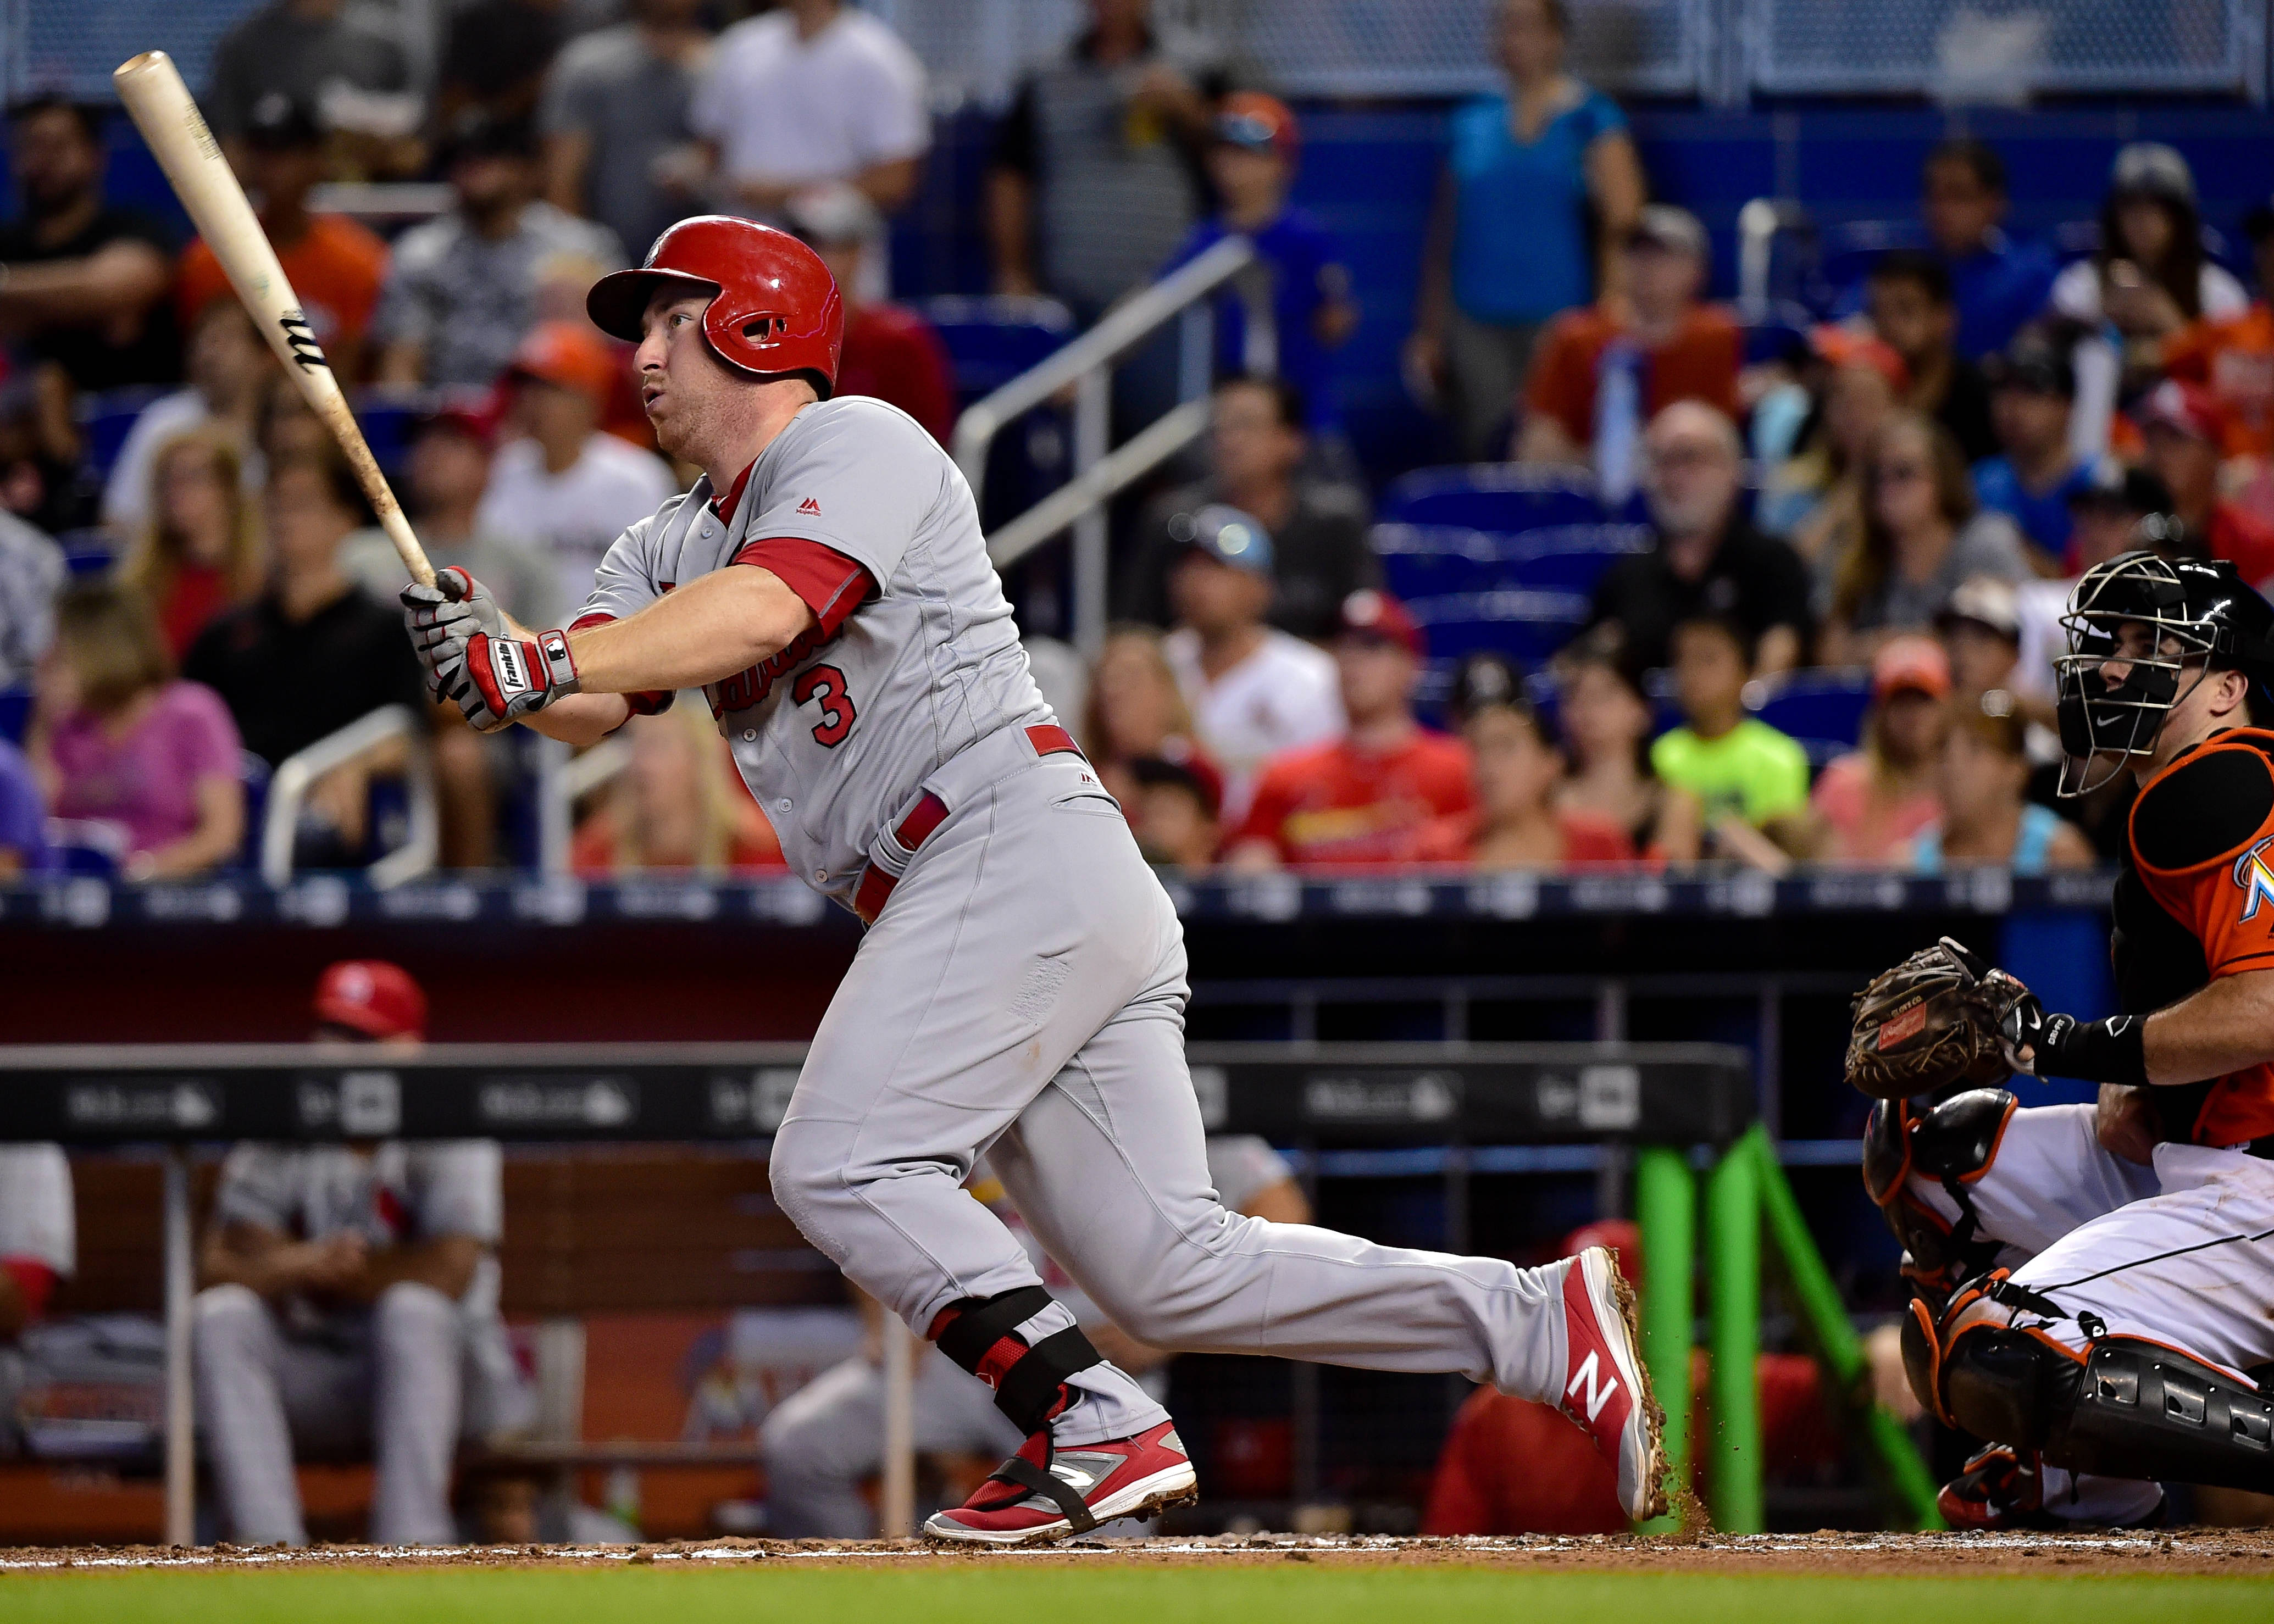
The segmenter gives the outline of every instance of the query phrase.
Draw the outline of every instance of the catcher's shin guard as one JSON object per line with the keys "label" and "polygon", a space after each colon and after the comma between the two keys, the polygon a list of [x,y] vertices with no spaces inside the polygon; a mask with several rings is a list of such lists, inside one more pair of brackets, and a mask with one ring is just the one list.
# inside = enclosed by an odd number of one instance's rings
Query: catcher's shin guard
{"label": "catcher's shin guard", "polygon": [[1063,1405],[1067,1378],[1103,1361],[1086,1335],[1072,1323],[1029,1345],[1018,1329],[1055,1304],[1048,1292],[1039,1286],[1019,1289],[990,1297],[963,1299],[942,1312],[931,1327],[934,1341],[953,1362],[985,1380],[995,1392],[997,1407],[1026,1434],[1039,1432]]}

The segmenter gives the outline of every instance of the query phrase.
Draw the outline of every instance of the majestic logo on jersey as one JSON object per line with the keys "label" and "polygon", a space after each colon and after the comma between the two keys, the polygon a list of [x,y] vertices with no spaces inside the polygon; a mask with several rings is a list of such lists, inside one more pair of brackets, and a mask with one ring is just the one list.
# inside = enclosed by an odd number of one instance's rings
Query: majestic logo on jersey
{"label": "majestic logo on jersey", "polygon": [[2239,919],[2247,923],[2256,917],[2263,904],[2274,900],[2274,869],[2270,869],[2265,854],[2267,846],[2274,844],[2274,836],[2269,836],[2254,844],[2237,859],[2233,872],[2233,883],[2246,892],[2246,901]]}
{"label": "majestic logo on jersey", "polygon": [[814,516],[820,516],[821,513],[820,506],[816,499],[809,497],[801,502],[795,511],[801,515]]}

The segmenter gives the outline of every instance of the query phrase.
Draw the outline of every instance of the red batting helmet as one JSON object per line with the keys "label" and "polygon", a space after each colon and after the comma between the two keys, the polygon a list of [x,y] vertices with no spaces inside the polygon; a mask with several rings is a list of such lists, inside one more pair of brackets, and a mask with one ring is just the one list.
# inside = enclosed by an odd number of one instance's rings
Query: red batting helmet
{"label": "red batting helmet", "polygon": [[669,285],[689,294],[707,290],[713,296],[705,310],[703,330],[714,353],[735,369],[757,376],[806,373],[825,400],[834,391],[844,330],[843,305],[834,278],[817,254],[795,237],[755,222],[710,214],[681,221],[658,237],[642,267],[615,272],[597,281],[587,296],[588,315],[599,330],[635,344],[643,338],[642,319],[656,290]]}
{"label": "red batting helmet", "polygon": [[313,1001],[313,1012],[318,1021],[350,1029],[373,1039],[425,1036],[427,1009],[425,994],[406,971],[393,963],[379,960],[347,960],[334,963],[322,973]]}

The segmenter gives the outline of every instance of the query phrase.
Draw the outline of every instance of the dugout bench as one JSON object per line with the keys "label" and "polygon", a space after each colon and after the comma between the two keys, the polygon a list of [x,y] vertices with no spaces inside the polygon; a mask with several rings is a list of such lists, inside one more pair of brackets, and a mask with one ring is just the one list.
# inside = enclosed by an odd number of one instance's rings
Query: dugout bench
{"label": "dugout bench", "polygon": [[[1631,1149],[1635,1214],[1644,1240],[1644,1356],[1667,1405],[1667,1453],[1677,1482],[1687,1482],[1689,1372],[1700,1241],[1704,1247],[1714,1432],[1707,1483],[1716,1523],[1731,1531],[1758,1531],[1763,1522],[1757,1365],[1763,1227],[1775,1244],[1816,1350],[1859,1423],[1894,1500],[1919,1526],[1932,1522],[1933,1484],[1898,1423],[1871,1401],[1864,1354],[1755,1114],[1755,1082],[1743,1050],[1702,1044],[1193,1044],[1189,1051],[1193,1083],[1210,1131],[1254,1132],[1295,1149],[1306,1169],[1339,1147],[1445,1146],[1447,1178],[1464,1184],[1472,1164],[1508,1164],[1559,1147],[1613,1145]],[[167,1358],[165,1492],[167,1541],[189,1544],[194,1520],[194,1447],[189,1352],[193,1270],[192,1150],[242,1139],[308,1142],[485,1137],[516,1144],[706,1144],[761,1163],[796,1081],[802,1044],[433,1045],[412,1053],[289,1045],[0,1048],[0,1141],[54,1140],[79,1150],[157,1149],[162,1158],[161,1252]],[[911,1339],[887,1338],[886,1526],[914,1480],[907,1391]]]}

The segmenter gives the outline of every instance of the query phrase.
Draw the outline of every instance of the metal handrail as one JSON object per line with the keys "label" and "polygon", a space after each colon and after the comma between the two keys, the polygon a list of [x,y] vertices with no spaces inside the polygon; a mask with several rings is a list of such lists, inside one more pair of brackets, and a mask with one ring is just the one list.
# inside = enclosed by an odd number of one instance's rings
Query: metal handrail
{"label": "metal handrail", "polygon": [[388,704],[314,742],[278,765],[270,780],[260,841],[260,871],[266,883],[279,887],[289,882],[294,868],[294,839],[299,812],[312,785],[324,775],[400,736],[408,745],[405,775],[410,787],[410,829],[405,843],[366,868],[365,876],[375,888],[388,889],[434,869],[439,861],[440,822],[432,754],[423,718],[406,706]]}
{"label": "metal handrail", "polygon": [[537,790],[540,870],[551,876],[568,873],[575,804],[614,779],[631,764],[630,745],[620,738],[610,737],[579,754],[572,754],[569,745],[548,739],[540,741]]}
{"label": "metal handrail", "polygon": [[[1071,387],[1073,392],[1073,477],[1070,483],[1004,527],[990,543],[990,558],[1001,568],[1063,530],[1073,530],[1071,640],[1087,658],[1102,648],[1106,624],[1108,553],[1105,504],[1199,438],[1207,426],[1214,322],[1206,300],[1236,278],[1246,313],[1243,366],[1253,373],[1276,372],[1277,342],[1267,280],[1245,274],[1261,263],[1253,242],[1231,236],[1120,304],[1088,333],[967,410],[957,422],[954,455],[975,498],[983,492],[988,454],[995,436],[1021,415]],[[1178,405],[1117,450],[1109,452],[1112,368],[1122,357],[1171,321],[1181,321]]]}

